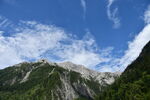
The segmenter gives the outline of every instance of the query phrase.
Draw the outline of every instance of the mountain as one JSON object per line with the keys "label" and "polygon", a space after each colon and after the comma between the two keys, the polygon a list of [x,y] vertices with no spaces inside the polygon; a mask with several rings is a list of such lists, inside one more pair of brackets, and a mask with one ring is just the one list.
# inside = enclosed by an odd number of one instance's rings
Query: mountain
{"label": "mountain", "polygon": [[97,100],[150,100],[150,41],[143,49],[141,53],[137,59],[128,66],[122,74],[113,84],[109,86],[102,92],[100,94],[96,99]]}
{"label": "mountain", "polygon": [[107,73],[102,73],[98,72],[88,69],[81,65],[77,65],[70,62],[58,63],[56,63],[50,62],[44,59],[43,59],[36,62],[25,62],[0,70],[0,100],[91,100],[99,93],[103,90],[103,88],[110,84],[112,84],[119,75],[120,74],[111,73],[105,72]]}
{"label": "mountain", "polygon": [[66,69],[74,71],[80,73],[82,77],[84,77],[86,79],[90,79],[91,76],[95,81],[98,81],[101,85],[104,84],[102,85],[111,84],[115,81],[116,77],[117,77],[122,73],[116,72],[117,73],[103,72],[105,73],[94,71],[95,70],[91,70],[82,65],[73,64],[72,62],[65,62],[61,63],[58,63],[58,65]]}
{"label": "mountain", "polygon": [[95,100],[150,100],[150,41],[143,49],[141,53],[138,58],[129,65],[121,75],[119,73],[99,72],[91,70],[81,65],[73,64],[72,62],[68,62],[58,63],[50,62],[44,59],[42,59],[36,62],[25,62],[0,70],[0,100]]}

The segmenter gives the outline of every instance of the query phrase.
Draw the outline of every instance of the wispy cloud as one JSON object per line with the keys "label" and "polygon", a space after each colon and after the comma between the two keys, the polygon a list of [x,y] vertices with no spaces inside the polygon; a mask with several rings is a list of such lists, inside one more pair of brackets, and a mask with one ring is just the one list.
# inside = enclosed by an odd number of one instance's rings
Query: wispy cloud
{"label": "wispy cloud", "polygon": [[[108,72],[122,71],[133,61],[138,57],[142,49],[150,39],[150,19],[149,15],[150,11],[150,5],[146,11],[145,10],[144,16],[144,20],[146,24],[142,31],[137,34],[133,40],[128,42],[128,49],[124,51],[124,55],[121,57],[116,57],[112,55],[112,51],[113,49],[114,48],[110,47],[103,49],[99,48],[96,43],[95,39],[91,36],[89,32],[81,39],[79,39],[75,36],[65,31],[63,28],[57,27],[53,25],[47,25],[33,21],[21,21],[17,25],[13,25],[13,35],[9,36],[5,36],[5,30],[0,30],[0,56],[1,54],[0,61],[0,68],[3,68],[9,65],[12,65],[20,62],[25,61],[37,60],[41,58],[46,58],[52,61],[62,62],[63,61],[70,61],[77,64],[81,64],[93,69],[95,69],[101,71],[110,71]],[[1,17],[1,22],[5,23],[5,19],[7,23],[9,23],[9,20],[4,18],[3,17],[3,21]],[[10,24],[7,25],[8,28]],[[1,27],[6,24],[3,24]],[[100,67],[95,67],[95,66],[99,66]],[[112,4],[110,1],[110,5]]]}
{"label": "wispy cloud", "polygon": [[132,41],[128,43],[128,50],[125,51],[125,54],[120,61],[120,63],[118,64],[122,65],[121,68],[123,69],[138,57],[143,48],[150,40],[150,24],[149,24],[147,25],[146,25],[142,31],[136,36],[135,35],[135,39]]}
{"label": "wispy cloud", "polygon": [[86,0],[79,0],[81,1],[81,5],[83,9],[83,16],[85,19],[86,14],[86,10],[87,8],[86,4]]}
{"label": "wispy cloud", "polygon": [[2,31],[0,37],[0,56],[1,54],[0,61],[0,68],[4,68],[4,67],[18,63],[24,61],[39,60],[37,59],[45,58],[49,59],[51,61],[55,61],[59,62],[64,61],[70,61],[77,64],[81,64],[86,66],[90,68],[94,68],[97,64],[108,61],[107,54],[108,53],[102,54],[102,53],[98,48],[94,39],[89,33],[82,38],[84,39],[79,39],[71,34],[67,33],[64,29],[57,27],[53,25],[47,25],[39,23],[35,21],[20,21],[20,23],[14,27],[13,33],[12,34],[14,35],[9,36],[5,36],[5,31]]}
{"label": "wispy cloud", "polygon": [[150,6],[147,7],[149,8],[145,11],[144,16],[144,20],[146,24],[142,31],[138,33],[133,40],[128,42],[128,49],[124,52],[124,56],[123,56],[119,58],[113,58],[113,56],[111,62],[104,65],[98,70],[103,71],[122,71],[131,63],[138,57],[141,52],[143,48],[150,40]]}
{"label": "wispy cloud", "polygon": [[112,26],[115,28],[119,28],[121,24],[120,25],[120,20],[118,16],[118,8],[113,8],[115,9],[111,8],[111,7],[116,0],[108,0],[107,9],[107,13],[108,19],[112,21],[114,25]]}
{"label": "wispy cloud", "polygon": [[11,24],[11,22],[9,21],[7,21],[9,20],[4,17],[0,16],[0,28],[4,28]]}
{"label": "wispy cloud", "polygon": [[149,24],[147,25],[146,25],[142,31],[136,36],[135,37],[133,41],[128,42],[128,49],[124,52],[124,56],[117,58],[116,58],[112,56],[110,62],[107,63],[103,65],[99,65],[100,67],[99,71],[105,72],[106,71],[114,72],[117,71],[124,71],[125,68],[130,64],[138,57],[141,52],[143,48],[150,40],[150,24]]}
{"label": "wispy cloud", "polygon": [[144,16],[144,18],[146,25],[140,33],[136,36],[135,37],[133,41],[128,42],[128,50],[125,51],[125,54],[120,61],[120,65],[123,64],[125,65],[121,67],[125,68],[123,67],[125,67],[138,57],[143,48],[150,40],[150,6],[147,7],[149,8],[145,11]]}
{"label": "wispy cloud", "polygon": [[150,4],[144,14],[144,20],[146,24],[150,24]]}

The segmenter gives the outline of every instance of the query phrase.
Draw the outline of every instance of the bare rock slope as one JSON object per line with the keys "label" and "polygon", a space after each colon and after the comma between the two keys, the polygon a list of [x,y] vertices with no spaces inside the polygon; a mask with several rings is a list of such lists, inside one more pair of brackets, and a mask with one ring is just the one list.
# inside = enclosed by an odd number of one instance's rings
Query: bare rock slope
{"label": "bare rock slope", "polygon": [[104,87],[114,82],[115,78],[119,76],[118,74],[112,73],[104,73],[98,72],[88,69],[81,65],[77,65],[70,62],[58,63],[49,62],[49,61],[43,59],[36,62],[24,62],[2,70],[0,70],[0,100],[67,100],[82,99],[91,100],[98,94],[96,93],[100,93],[103,88]]}

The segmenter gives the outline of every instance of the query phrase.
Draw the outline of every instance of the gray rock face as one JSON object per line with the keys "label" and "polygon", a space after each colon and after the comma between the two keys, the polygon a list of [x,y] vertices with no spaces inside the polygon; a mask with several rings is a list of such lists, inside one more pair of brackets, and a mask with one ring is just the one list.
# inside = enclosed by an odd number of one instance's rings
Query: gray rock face
{"label": "gray rock face", "polygon": [[112,84],[115,80],[116,77],[120,76],[121,73],[117,73],[103,72],[99,72],[92,70],[89,69],[82,65],[73,64],[72,62],[64,62],[62,63],[57,63],[58,65],[66,69],[71,70],[77,72],[81,74],[83,78],[90,79],[90,77],[94,78],[96,80],[94,81],[98,81],[101,85],[102,84],[105,82],[107,84]]}
{"label": "gray rock face", "polygon": [[[96,95],[101,91],[102,87],[107,85],[110,84],[111,84],[116,80],[114,79],[120,75],[117,73],[99,72],[91,70],[81,65],[74,64],[70,62],[58,63],[50,62],[44,59],[42,59],[36,62],[25,62],[15,65],[12,67],[10,72],[17,74],[10,78],[9,77],[3,82],[3,86],[8,85],[10,84],[11,86],[19,84],[19,86],[23,84],[29,83],[30,80],[32,82],[34,78],[38,79],[34,81],[42,80],[40,79],[44,80],[39,82],[43,82],[46,78],[47,79],[46,83],[44,81],[44,83],[47,86],[45,91],[48,91],[50,96],[50,97],[45,94],[42,98],[42,99],[47,100],[72,100],[76,98],[84,97],[88,100],[92,100],[94,97]],[[34,84],[39,86],[35,89],[38,90],[38,88],[40,92],[40,84],[43,84],[43,83],[37,84],[36,83]],[[56,82],[55,84],[51,84],[53,81]],[[49,85],[50,83],[53,87],[49,87]],[[44,77],[41,77],[42,75],[43,74]],[[11,76],[11,74],[7,76]],[[51,80],[51,79],[55,79],[55,80]],[[29,88],[28,92],[30,90]],[[56,81],[58,80],[59,82]],[[33,89],[35,88],[30,88]],[[38,97],[39,98],[42,96]]]}
{"label": "gray rock face", "polygon": [[74,71],[79,73],[81,74],[83,78],[90,79],[91,77],[95,79],[94,80],[99,82],[101,84],[109,84],[109,85],[113,83],[115,80],[115,78],[119,77],[121,74],[120,72],[113,73],[109,72],[99,72],[89,69],[82,65],[78,65],[68,61],[69,62],[65,62],[59,63],[49,62],[49,61],[45,59],[42,59],[37,62],[49,63],[51,65],[56,65],[61,67],[70,71]]}
{"label": "gray rock face", "polygon": [[[81,78],[82,77],[89,80],[92,78],[93,79],[100,84],[100,88],[102,86],[109,85],[113,83],[117,77],[119,77],[121,73],[117,72],[118,73],[103,72],[99,72],[92,70],[89,69],[82,65],[78,65],[71,62],[56,63],[50,62],[47,60],[43,60],[45,59],[41,60],[40,59],[40,63],[41,61],[45,63],[46,63],[46,62],[50,64],[51,65],[56,65],[65,69],[66,69],[70,71],[74,71],[81,74]],[[67,77],[61,77],[61,80],[63,84],[64,88],[62,89],[65,96],[64,95],[64,100],[72,100],[73,98],[77,98],[79,97],[77,93],[75,92],[79,92],[82,94],[80,95],[89,96],[89,98],[93,98],[94,94],[95,95],[94,91],[93,91],[90,89],[89,88],[86,84],[77,82],[73,84],[70,83],[70,80],[67,79]],[[58,89],[59,91],[61,90],[59,89]],[[62,93],[61,91],[60,93]],[[81,91],[83,92],[80,92]]]}

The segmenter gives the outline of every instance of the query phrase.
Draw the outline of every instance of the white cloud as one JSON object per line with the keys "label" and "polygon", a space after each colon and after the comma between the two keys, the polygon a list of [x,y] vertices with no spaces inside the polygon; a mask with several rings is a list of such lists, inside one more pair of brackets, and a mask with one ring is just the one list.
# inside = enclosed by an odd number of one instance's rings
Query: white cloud
{"label": "white cloud", "polygon": [[62,48],[64,49],[56,53],[64,59],[66,59],[66,61],[71,61],[77,64],[82,64],[84,65],[92,68],[93,66],[93,68],[100,63],[105,62],[107,62],[107,59],[101,54],[97,52],[96,54],[96,51],[95,40],[89,37],[88,38],[80,40],[73,40],[71,45],[67,45]]}
{"label": "white cloud", "polygon": [[106,64],[99,69],[101,71],[122,71],[137,58],[141,52],[143,48],[150,40],[150,5],[146,11],[145,10],[144,16],[144,20],[146,24],[146,25],[141,32],[139,32],[137,36],[135,36],[134,40],[129,42],[128,43],[128,48],[125,52],[124,56],[123,56],[119,58],[113,58],[112,56],[112,59],[110,63],[108,64]]}
{"label": "white cloud", "polygon": [[[14,35],[8,36],[4,36],[5,32],[0,30],[0,56],[1,54],[0,61],[0,68],[3,68],[9,65],[12,65],[23,61],[27,61],[32,59],[36,60],[42,58],[46,58],[50,60],[51,61],[59,61],[57,62],[66,61],[70,61],[77,64],[82,64],[90,68],[98,70],[103,72],[104,71],[112,72],[119,71],[123,71],[127,66],[128,65],[138,57],[142,49],[150,39],[150,26],[149,19],[150,21],[149,13],[150,9],[149,8],[145,11],[144,16],[144,20],[146,24],[142,31],[136,36],[135,37],[133,41],[128,42],[128,48],[124,53],[123,57],[118,57],[112,56],[111,51],[114,49],[110,47],[103,49],[104,50],[98,48],[95,41],[93,37],[88,34],[83,37],[83,39],[79,39],[74,36],[71,34],[67,33],[64,29],[57,27],[53,25],[46,25],[33,21],[21,21],[18,25],[18,26],[14,28],[15,33],[12,34]],[[110,6],[113,2],[113,0],[110,2]],[[99,67],[94,67],[96,66],[101,66]],[[7,22],[9,22],[8,19]]]}
{"label": "white cloud", "polygon": [[103,72],[113,72],[117,70],[114,70],[114,69],[109,66],[111,65],[103,65],[105,66],[101,66],[99,70],[98,68],[98,71]]}
{"label": "white cloud", "polygon": [[140,33],[136,36],[135,35],[135,39],[134,40],[129,42],[128,45],[128,50],[125,51],[125,54],[120,61],[120,65],[122,65],[122,69],[123,69],[138,57],[143,48],[150,40],[150,6],[147,7],[149,8],[145,11],[144,16],[144,20],[146,24],[146,25]]}
{"label": "white cloud", "polygon": [[123,56],[119,58],[112,57],[109,63],[106,64],[101,66],[100,67],[99,71],[103,72],[108,71],[112,72],[119,71],[124,71],[125,68],[130,64],[138,57],[141,52],[143,48],[150,40],[150,24],[146,25],[142,31],[141,31],[137,36],[136,35],[134,40],[129,42],[128,44],[128,48],[125,52],[124,56]]}
{"label": "white cloud", "polygon": [[100,52],[97,48],[94,38],[93,38],[88,34],[83,37],[83,39],[78,39],[71,34],[67,33],[66,31],[61,28],[57,27],[53,25],[46,25],[33,21],[22,21],[17,25],[15,26],[13,32],[11,36],[4,36],[5,32],[4,30],[0,36],[0,56],[1,54],[0,61],[0,68],[3,68],[7,66],[16,64],[23,61],[36,60],[43,58],[47,58],[51,61],[55,61],[59,62],[64,61],[70,61],[74,63],[81,64],[82,64],[88,67],[93,68],[98,64],[103,62],[107,62],[108,61],[107,56],[107,52],[104,57],[104,55],[99,53]]}
{"label": "white cloud", "polygon": [[125,51],[125,54],[120,61],[119,65],[120,64],[121,66],[122,64],[121,69],[126,69],[124,68],[128,65],[138,57],[141,52],[143,48],[150,40],[150,6],[147,7],[149,8],[145,11],[144,16],[145,23],[147,23],[146,25],[140,33],[136,36],[135,36],[134,40],[129,42],[128,45],[128,50]]}
{"label": "white cloud", "polygon": [[81,5],[83,9],[84,14],[83,15],[84,19],[85,18],[86,10],[87,9],[86,6],[86,0],[79,0],[81,1]]}
{"label": "white cloud", "polygon": [[118,16],[118,8],[113,9],[111,8],[112,4],[117,0],[108,0],[107,11],[107,13],[108,19],[112,21],[114,25],[112,26],[115,28],[119,28],[120,26],[120,20]]}
{"label": "white cloud", "polygon": [[145,11],[144,16],[144,20],[146,24],[150,24],[150,5],[149,5],[147,10]]}
{"label": "white cloud", "polygon": [[4,17],[0,16],[0,28],[4,28],[11,24],[11,22],[9,21],[7,21],[9,20]]}
{"label": "white cloud", "polygon": [[125,54],[121,59],[119,64],[121,65],[120,68],[121,66],[121,70],[126,69],[124,68],[128,65],[138,57],[141,52],[143,48],[150,40],[150,24],[149,24],[147,25],[146,25],[142,31],[136,36],[134,40],[128,43],[128,50],[125,51]]}
{"label": "white cloud", "polygon": [[4,34],[3,33],[3,31],[0,31],[0,35]]}

